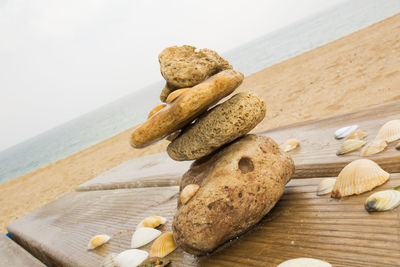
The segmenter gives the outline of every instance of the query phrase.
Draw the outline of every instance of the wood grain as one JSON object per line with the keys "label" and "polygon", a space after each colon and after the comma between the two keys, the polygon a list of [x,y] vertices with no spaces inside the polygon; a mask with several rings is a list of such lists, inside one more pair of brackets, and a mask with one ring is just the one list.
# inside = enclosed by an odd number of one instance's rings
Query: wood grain
{"label": "wood grain", "polygon": [[192,161],[181,162],[172,160],[167,153],[160,153],[130,160],[94,178],[80,185],[76,189],[77,191],[98,190],[125,188],[148,187],[154,187],[178,185],[182,175],[189,167]]}
{"label": "wood grain", "polygon": [[[298,257],[311,257],[326,260],[335,266],[397,266],[400,261],[400,208],[390,211],[370,214],[364,210],[364,201],[372,192],[337,200],[326,196],[316,196],[315,189],[322,178],[292,180],[286,187],[284,195],[277,205],[260,223],[238,238],[225,244],[209,256],[195,257],[186,253],[179,248],[168,256],[173,262],[172,266],[274,266],[285,260]],[[77,266],[98,266],[107,253],[117,253],[129,248],[131,236],[137,224],[144,218],[151,215],[159,215],[167,217],[168,221],[167,225],[162,227],[162,231],[170,231],[171,223],[176,206],[178,187],[127,189],[71,193],[19,220],[10,225],[9,229],[23,246],[37,256],[43,258],[48,265]],[[92,252],[86,250],[87,243],[91,236],[105,232],[113,237],[110,243]],[[400,174],[392,174],[390,181],[373,191],[391,188],[400,184]],[[148,244],[141,249],[149,251],[152,244]]]}
{"label": "wood grain", "polygon": [[[300,146],[293,151],[289,152],[294,160],[296,166],[296,170],[293,178],[303,178],[318,177],[337,176],[344,166],[356,159],[362,158],[359,155],[360,151],[356,151],[337,157],[336,152],[340,147],[343,141],[334,139],[334,132],[338,129],[344,126],[355,124],[368,133],[367,141],[373,140],[381,126],[389,120],[400,119],[400,101],[396,101],[390,103],[379,105],[373,107],[350,113],[317,120],[294,124],[290,126],[274,129],[260,134],[272,137],[279,145],[289,138],[297,138],[300,142]],[[368,158],[373,160],[379,164],[382,168],[389,172],[400,172],[400,152],[394,148],[397,142],[393,142],[382,152]]]}
{"label": "wood grain", "polygon": [[40,267],[44,267],[45,265],[31,255],[25,250],[17,244],[7,237],[3,235],[0,235],[0,266],[23,266]]}

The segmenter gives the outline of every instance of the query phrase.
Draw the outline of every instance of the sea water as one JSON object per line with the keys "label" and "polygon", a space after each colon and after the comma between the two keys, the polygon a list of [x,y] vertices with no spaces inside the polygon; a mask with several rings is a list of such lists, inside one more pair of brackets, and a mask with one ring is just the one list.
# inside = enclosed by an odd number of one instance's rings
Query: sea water
{"label": "sea water", "polygon": [[[57,127],[17,145],[0,152],[0,183],[5,182],[77,152],[119,133],[145,120],[148,112],[159,98],[159,93],[164,84],[161,80],[132,94]],[[400,12],[400,0],[353,0],[344,2],[330,9],[301,21],[261,37],[237,48],[222,54],[235,68],[247,75],[254,73],[272,65],[342,37]]]}

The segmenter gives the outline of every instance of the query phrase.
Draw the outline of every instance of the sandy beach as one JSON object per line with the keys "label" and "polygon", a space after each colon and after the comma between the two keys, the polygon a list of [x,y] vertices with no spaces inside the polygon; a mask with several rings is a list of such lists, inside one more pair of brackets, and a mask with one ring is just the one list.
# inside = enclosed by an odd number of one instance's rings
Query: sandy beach
{"label": "sandy beach", "polygon": [[[257,132],[302,121],[354,111],[366,107],[400,99],[400,14],[357,32],[248,76],[237,91],[252,91],[263,98],[267,106],[267,116],[252,132]],[[0,185],[0,231],[6,232],[6,227],[9,223],[54,200],[61,195],[73,191],[80,184],[132,158],[165,151],[168,141],[163,141],[141,150],[130,148],[129,137],[132,128],[117,135],[77,153],[6,183]]]}

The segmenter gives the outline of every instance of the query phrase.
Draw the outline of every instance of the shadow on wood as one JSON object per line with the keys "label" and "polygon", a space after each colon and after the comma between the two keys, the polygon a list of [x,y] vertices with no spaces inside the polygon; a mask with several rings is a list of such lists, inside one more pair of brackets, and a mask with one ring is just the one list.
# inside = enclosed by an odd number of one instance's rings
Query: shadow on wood
{"label": "shadow on wood", "polygon": [[45,265],[35,258],[25,250],[13,241],[3,235],[0,235],[0,266],[19,266],[40,267],[44,267]]}

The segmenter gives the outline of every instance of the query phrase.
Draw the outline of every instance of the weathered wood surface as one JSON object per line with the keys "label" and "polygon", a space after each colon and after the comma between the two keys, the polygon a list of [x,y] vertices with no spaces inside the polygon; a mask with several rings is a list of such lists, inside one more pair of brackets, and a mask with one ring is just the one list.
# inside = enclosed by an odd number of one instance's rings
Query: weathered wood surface
{"label": "weathered wood surface", "polygon": [[[323,119],[309,121],[271,130],[260,134],[272,137],[279,145],[289,138],[297,138],[300,142],[300,146],[293,151],[289,152],[294,160],[296,166],[296,170],[293,178],[303,178],[316,177],[337,176],[343,167],[352,161],[359,158],[360,150],[349,153],[341,156],[337,156],[336,152],[340,147],[343,141],[334,139],[334,132],[341,127],[356,124],[363,130],[368,133],[367,141],[373,140],[381,126],[388,121],[395,119],[400,119],[400,101],[397,101],[375,106],[348,114],[335,116]],[[400,152],[394,148],[397,142],[393,142],[382,152],[368,158],[373,160],[379,164],[382,168],[389,172],[400,172]]]}
{"label": "weathered wood surface", "polygon": [[160,153],[130,160],[94,178],[80,185],[75,189],[78,191],[99,190],[125,188],[148,187],[170,186],[178,185],[182,175],[189,167],[192,161],[181,162],[175,161],[170,158],[167,153]]}
{"label": "weathered wood surface", "polygon": [[[257,225],[239,238],[229,242],[208,257],[195,257],[184,252],[179,248],[167,257],[174,261],[172,266],[274,266],[287,259],[299,257],[311,257],[326,260],[335,266],[398,266],[400,259],[400,208],[390,211],[370,214],[364,210],[364,201],[372,192],[339,200],[332,199],[328,196],[316,196],[315,189],[321,178],[292,180],[287,186],[284,196],[274,209]],[[108,253],[117,253],[129,248],[131,236],[137,224],[144,218],[150,215],[160,215],[168,218],[168,222],[161,231],[170,230],[172,218],[175,211],[178,187],[127,189],[71,193],[21,219],[17,220],[9,226],[9,230],[25,248],[49,265],[82,266],[97,266]],[[92,252],[86,250],[88,240],[94,235],[104,233],[112,236],[111,242]],[[391,188],[400,184],[400,174],[392,174],[389,182],[373,191]],[[141,248],[149,251],[151,244]]]}
{"label": "weathered wood surface", "polygon": [[4,235],[0,235],[0,266],[20,267],[24,266],[35,267],[44,267],[45,265],[35,258],[25,250],[13,241]]}
{"label": "weathered wood surface", "polygon": [[[381,126],[387,121],[400,118],[400,100],[390,103],[376,106],[355,112],[323,119],[305,122],[260,133],[271,137],[281,145],[287,138],[297,138],[300,142],[300,147],[290,152],[296,164],[296,171],[293,178],[322,177],[336,176],[344,166],[353,160],[359,158],[360,150],[337,157],[336,152],[343,141],[334,139],[333,134],[337,129],[347,125],[356,124],[370,135],[365,140],[372,140]],[[121,188],[150,187],[178,185],[181,175],[188,170],[191,162],[178,162],[170,159],[165,152],[144,157],[132,159],[97,177],[77,187],[77,191],[112,189]],[[395,142],[389,145],[385,151],[370,157],[389,172],[400,172],[400,151],[394,150]]]}

